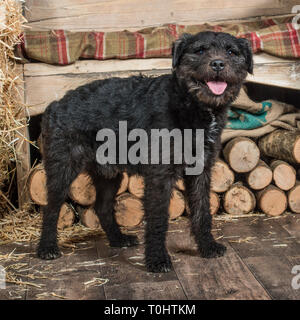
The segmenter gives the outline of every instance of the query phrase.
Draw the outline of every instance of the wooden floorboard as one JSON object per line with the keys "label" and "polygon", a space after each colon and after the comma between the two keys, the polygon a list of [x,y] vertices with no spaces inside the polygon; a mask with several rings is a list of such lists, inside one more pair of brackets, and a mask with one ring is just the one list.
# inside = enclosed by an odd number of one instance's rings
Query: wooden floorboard
{"label": "wooden floorboard", "polygon": [[247,265],[256,278],[260,281],[273,299],[278,300],[284,300],[288,299],[295,300],[300,300],[300,290],[294,290],[291,285],[291,281],[293,276],[291,272],[292,268],[292,265],[286,257],[281,255],[269,257],[270,256],[250,257],[243,260]]}
{"label": "wooden floorboard", "polygon": [[105,286],[105,291],[107,299],[126,300],[186,300],[187,298],[183,290],[179,281],[173,280],[174,281],[144,282],[139,282],[109,286]]}
{"label": "wooden floorboard", "polygon": [[279,219],[275,219],[267,217],[253,217],[249,218],[242,218],[237,221],[224,223],[222,226],[222,239],[227,240],[242,258],[264,256],[272,256],[293,255],[300,251],[300,245],[293,236],[284,229],[282,225],[285,222],[284,217],[280,217]]}
{"label": "wooden floorboard", "polygon": [[213,220],[213,236],[228,247],[225,256],[215,259],[204,259],[199,256],[194,241],[189,232],[189,223],[185,216],[171,223],[167,235],[167,246],[174,267],[168,274],[155,274],[147,272],[144,263],[143,226],[125,232],[137,234],[141,244],[132,248],[109,248],[106,236],[89,237],[76,244],[76,248],[62,247],[62,258],[52,261],[41,261],[36,256],[36,243],[12,244],[0,245],[0,258],[16,249],[13,254],[27,253],[16,260],[1,258],[0,263],[14,275],[20,284],[7,283],[6,289],[0,290],[0,299],[5,300],[9,299],[32,300],[38,299],[119,300],[154,299],[182,300],[243,299],[249,300],[278,299],[287,299],[296,300],[300,299],[300,289],[293,288],[292,281],[297,274],[292,274],[292,268],[300,265],[300,218],[296,215],[288,215],[275,219],[264,217],[255,217],[231,219],[227,221]]}
{"label": "wooden floorboard", "polygon": [[[166,291],[166,299],[182,299],[186,297],[178,281],[177,276],[174,270],[164,274],[159,274],[147,272],[144,263],[143,226],[142,226],[137,230],[130,230],[129,232],[136,234],[138,236],[140,243],[137,247],[125,248],[109,248],[107,240],[99,239],[96,242],[99,258],[103,259],[107,262],[100,267],[102,276],[109,280],[104,286],[105,293],[107,299],[118,299],[122,300],[127,299],[155,299],[164,296],[158,292]],[[171,224],[170,230],[174,230],[175,224]],[[173,283],[174,287],[170,288]]]}
{"label": "wooden floorboard", "polygon": [[[21,244],[9,243],[11,244],[0,245],[0,255],[1,257],[0,261],[0,265],[6,269],[6,273],[7,279],[13,279],[18,280],[22,279],[19,275],[16,277],[15,275],[20,273],[26,276],[29,272],[27,271],[30,257],[30,244]],[[30,289],[29,286],[22,284],[18,284],[6,282],[4,290],[1,286],[0,289],[0,300],[24,300],[26,297],[26,292]],[[6,254],[10,255],[10,258],[3,258]],[[28,280],[25,276],[23,280],[26,281]]]}
{"label": "wooden floorboard", "polygon": [[[55,300],[67,299],[76,300],[100,300],[105,298],[103,287],[98,285],[102,282],[93,279],[102,279],[99,269],[99,265],[104,262],[99,260],[98,257],[94,239],[90,239],[85,241],[83,245],[77,245],[77,249],[73,250],[68,248],[60,248],[63,254],[62,257],[56,260],[45,261],[41,260],[34,255],[30,258],[30,266],[36,276],[45,276],[45,279],[38,279],[38,283],[42,288],[33,288],[28,291],[26,298],[28,300],[38,299]],[[35,244],[31,250],[35,253]]]}
{"label": "wooden floorboard", "polygon": [[[291,272],[293,265],[289,257],[295,257],[300,255],[300,244],[295,236],[289,233],[284,227],[286,219],[293,221],[295,216],[290,215],[287,219],[284,215],[278,219],[262,218],[256,219],[250,218],[244,219],[235,224],[235,222],[226,224],[222,227],[223,236],[229,241],[230,245],[238,254],[257,280],[260,282],[270,295],[272,299],[300,299],[300,290],[294,290],[291,285],[291,281],[293,276]],[[296,231],[296,226],[292,226],[295,233]],[[297,227],[300,228],[300,223]]]}
{"label": "wooden floorboard", "polygon": [[[188,231],[180,234],[181,235],[170,234],[168,241],[170,245],[170,253],[176,255],[176,259],[172,262],[179,280],[188,298],[193,300],[197,299],[214,300],[226,299],[249,300],[255,299],[264,300],[270,299],[269,295],[261,285],[250,272],[247,267],[232,248],[225,241],[221,242],[227,246],[227,251],[225,256],[214,259],[205,259],[200,257],[194,242]],[[214,227],[219,226],[215,223]]]}

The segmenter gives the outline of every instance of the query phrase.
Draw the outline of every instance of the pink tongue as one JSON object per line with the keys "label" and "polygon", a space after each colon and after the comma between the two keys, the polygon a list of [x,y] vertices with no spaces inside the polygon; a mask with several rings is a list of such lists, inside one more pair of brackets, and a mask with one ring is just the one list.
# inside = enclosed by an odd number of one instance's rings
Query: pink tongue
{"label": "pink tongue", "polygon": [[208,81],[207,84],[210,90],[216,95],[222,95],[225,90],[227,86],[227,84],[226,82],[216,81]]}

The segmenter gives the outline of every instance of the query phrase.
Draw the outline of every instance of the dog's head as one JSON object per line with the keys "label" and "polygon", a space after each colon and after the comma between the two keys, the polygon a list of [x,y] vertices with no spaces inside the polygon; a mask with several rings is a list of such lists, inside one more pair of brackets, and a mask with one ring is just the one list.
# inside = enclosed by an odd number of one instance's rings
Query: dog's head
{"label": "dog's head", "polygon": [[253,63],[251,47],[248,40],[241,38],[239,39],[227,33],[215,32],[208,31],[199,33],[195,35],[185,34],[180,38],[174,42],[172,50],[172,64],[173,70],[181,85],[185,86],[190,93],[195,95],[200,101],[213,107],[217,107],[230,104],[237,97],[243,81],[249,73],[253,73]]}

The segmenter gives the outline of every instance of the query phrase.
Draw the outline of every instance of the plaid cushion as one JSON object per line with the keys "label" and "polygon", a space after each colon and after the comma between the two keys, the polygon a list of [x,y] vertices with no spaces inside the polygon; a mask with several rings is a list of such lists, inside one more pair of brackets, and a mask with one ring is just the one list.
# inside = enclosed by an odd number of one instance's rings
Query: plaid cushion
{"label": "plaid cushion", "polygon": [[263,52],[280,57],[287,58],[300,58],[300,31],[295,29],[292,23],[293,16],[272,18],[257,21],[234,24],[225,23],[217,25],[204,24],[200,25],[184,25],[170,24],[159,27],[147,28],[134,32],[125,31],[115,32],[71,32],[62,30],[44,31],[26,31],[21,35],[22,41],[18,47],[16,52],[19,57],[33,59],[47,63],[52,64],[66,65],[74,62],[80,58],[97,59],[97,60],[114,59],[147,58],[170,57],[171,53],[172,42],[178,38],[182,33],[189,33],[193,34],[206,30],[227,32],[235,36],[247,38],[251,43],[254,53]]}

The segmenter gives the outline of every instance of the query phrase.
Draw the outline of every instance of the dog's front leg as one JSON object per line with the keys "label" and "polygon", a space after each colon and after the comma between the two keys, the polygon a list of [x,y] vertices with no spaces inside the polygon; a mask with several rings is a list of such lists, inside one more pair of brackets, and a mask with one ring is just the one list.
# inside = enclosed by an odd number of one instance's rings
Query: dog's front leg
{"label": "dog's front leg", "polygon": [[145,231],[145,259],[147,270],[151,272],[166,272],[170,271],[172,264],[165,245],[166,234],[168,227],[168,221],[169,215],[168,211],[172,186],[171,179],[166,179],[163,174],[160,176],[145,177],[145,189],[143,203],[144,201],[144,206],[146,222]]}
{"label": "dog's front leg", "polygon": [[190,211],[191,229],[196,241],[201,257],[210,258],[221,256],[225,253],[226,247],[216,242],[213,238],[211,231],[212,218],[210,212],[210,173],[206,167],[200,176],[185,176],[186,195]]}

